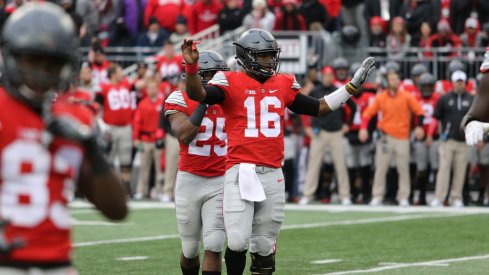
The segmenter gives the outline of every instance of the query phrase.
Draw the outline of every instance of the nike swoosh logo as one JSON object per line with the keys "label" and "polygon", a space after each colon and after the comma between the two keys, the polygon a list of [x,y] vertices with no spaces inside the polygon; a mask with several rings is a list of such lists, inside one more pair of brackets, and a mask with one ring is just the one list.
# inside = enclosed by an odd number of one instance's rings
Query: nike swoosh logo
{"label": "nike swoosh logo", "polygon": [[270,90],[270,92],[271,94],[277,92],[279,90]]}
{"label": "nike swoosh logo", "polygon": [[279,179],[278,181],[279,183],[284,181],[284,179]]}

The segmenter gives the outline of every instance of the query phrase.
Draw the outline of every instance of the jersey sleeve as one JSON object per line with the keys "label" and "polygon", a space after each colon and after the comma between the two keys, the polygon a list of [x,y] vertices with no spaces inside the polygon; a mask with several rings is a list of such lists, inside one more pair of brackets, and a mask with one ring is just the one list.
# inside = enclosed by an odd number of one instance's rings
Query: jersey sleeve
{"label": "jersey sleeve", "polygon": [[178,112],[186,113],[188,106],[186,101],[181,91],[175,91],[169,95],[165,101],[164,108],[164,112],[165,116],[170,116],[168,115],[174,114]]}
{"label": "jersey sleeve", "polygon": [[286,106],[287,106],[291,105],[294,101],[296,96],[300,93],[301,86],[297,81],[294,75],[286,75],[286,76],[288,79],[289,80],[285,83],[289,83],[289,87],[287,87],[287,92],[285,96],[285,100]]}
{"label": "jersey sleeve", "polygon": [[209,86],[215,86],[221,89],[226,92],[228,91],[229,85],[228,78],[225,72],[219,71],[213,77],[208,83]]}

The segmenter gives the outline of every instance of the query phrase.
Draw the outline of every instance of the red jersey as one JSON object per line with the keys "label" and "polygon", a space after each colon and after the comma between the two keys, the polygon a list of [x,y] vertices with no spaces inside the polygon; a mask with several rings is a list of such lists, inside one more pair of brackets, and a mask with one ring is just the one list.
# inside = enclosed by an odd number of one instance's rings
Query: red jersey
{"label": "red jersey", "polygon": [[285,107],[291,104],[299,93],[301,88],[293,75],[283,74],[274,75],[262,84],[243,72],[217,72],[208,84],[216,86],[223,90],[226,98],[220,103],[226,120],[226,126],[233,130],[228,130],[228,153],[226,162],[228,168],[238,163],[250,163],[262,166],[281,168],[284,155],[283,126]]}
{"label": "red jersey", "polygon": [[359,131],[362,123],[362,116],[368,105],[372,103],[375,97],[375,94],[368,92],[362,92],[359,98],[354,96],[353,95],[350,99],[356,104],[357,108],[353,118],[352,124],[350,127],[350,131]]}
{"label": "red jersey", "polygon": [[176,23],[179,15],[181,15],[184,5],[184,0],[148,0],[145,10],[144,18],[146,27],[151,16],[155,16],[158,20],[159,25],[164,28],[170,32],[174,32]]}
{"label": "red jersey", "polygon": [[210,0],[210,3],[206,3],[202,0],[197,0],[190,8],[190,14],[188,20],[188,29],[190,34],[195,34],[218,23],[218,15],[223,7],[219,1],[215,0]]}
{"label": "red jersey", "polygon": [[[434,119],[433,116],[438,101],[441,96],[441,94],[437,93],[433,93],[431,97],[427,98],[421,97],[421,96],[417,98],[421,106],[424,111],[423,128],[426,134],[427,133],[429,132],[430,125]],[[436,127],[434,130],[436,134]]]}
{"label": "red jersey", "polygon": [[130,92],[130,87],[127,82],[123,81],[115,85],[111,83],[109,83],[102,85],[101,90],[98,94],[103,97],[103,121],[109,125],[120,126],[125,126],[131,124],[133,117],[133,113],[136,108],[136,97],[135,93]]}
{"label": "red jersey", "polygon": [[106,61],[100,65],[95,64],[97,63],[92,63],[91,66],[91,71],[92,78],[96,86],[97,85],[101,85],[109,82],[108,76],[108,72],[107,71],[111,64],[109,61]]}
{"label": "red jersey", "polygon": [[415,97],[416,98],[421,97],[420,92],[418,88],[415,84],[413,80],[409,79],[404,79],[401,83],[399,87],[400,90],[403,90],[409,93]]}
{"label": "red jersey", "polygon": [[154,142],[158,139],[163,137],[162,132],[158,132],[159,119],[160,113],[163,106],[163,97],[157,97],[153,100],[147,97],[140,101],[134,115],[133,128],[133,140],[140,140],[146,142]]}
{"label": "red jersey", "polygon": [[[67,207],[68,195],[73,193],[83,156],[82,148],[78,145],[55,136],[50,145],[43,144],[42,139],[45,125],[41,116],[26,105],[16,100],[0,88],[0,103],[2,107],[0,111],[0,152],[1,156],[0,163],[2,172],[0,176],[0,218],[11,221],[5,230],[7,239],[11,241],[16,238],[24,240],[25,246],[14,250],[7,256],[0,256],[0,263],[29,263],[34,264],[69,263],[71,256],[71,245],[70,236],[71,226],[70,215]],[[94,114],[83,105],[67,103],[63,95],[58,97],[52,108],[54,115],[66,115],[88,126],[92,126],[94,122]]]}
{"label": "red jersey", "polygon": [[[222,176],[225,172],[225,162],[227,150],[227,145],[226,143],[227,135],[224,129],[225,120],[221,108],[217,105],[210,105],[207,110],[201,125],[199,132],[189,145],[180,143],[180,151],[179,170],[184,171],[201,176],[208,177]],[[189,99],[185,92],[177,90],[170,94],[165,103],[165,116],[181,112],[189,116],[193,113],[199,103]]]}
{"label": "red jersey", "polygon": [[166,56],[159,56],[155,58],[157,58],[157,62],[156,69],[160,74],[160,76],[164,79],[168,77],[174,76],[177,75],[181,75],[183,71],[183,67],[182,62],[183,62],[183,58],[180,54],[175,56],[171,58],[167,58]]}

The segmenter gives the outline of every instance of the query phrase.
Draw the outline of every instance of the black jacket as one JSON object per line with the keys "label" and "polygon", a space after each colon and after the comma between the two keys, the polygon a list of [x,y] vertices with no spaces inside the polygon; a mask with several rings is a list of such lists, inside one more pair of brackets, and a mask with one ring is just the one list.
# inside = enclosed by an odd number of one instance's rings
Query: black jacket
{"label": "black jacket", "polygon": [[328,15],[326,10],[324,6],[317,0],[304,0],[301,5],[299,9],[299,13],[303,16],[306,22],[306,26],[308,30],[309,28],[311,23],[313,22],[317,22],[321,23],[323,27],[325,27],[327,23],[328,19]]}
{"label": "black jacket", "polygon": [[[345,113],[343,107],[336,110],[323,117],[312,117],[312,127],[321,129],[329,132],[333,132],[341,130],[344,124],[351,125],[353,119],[353,115],[350,116],[350,122],[345,121]],[[326,87],[322,85],[318,85],[311,91],[310,96],[320,99],[338,89],[338,87],[334,86]],[[352,100],[348,100],[346,103],[351,110],[352,115],[356,112],[356,104]]]}
{"label": "black jacket", "polygon": [[439,19],[439,11],[436,10],[436,5],[432,1],[428,0],[422,0],[417,2],[416,8],[412,9],[411,8],[408,0],[403,5],[401,12],[401,16],[406,19],[406,25],[408,33],[412,35],[419,32],[421,24],[424,22],[429,22],[432,28],[436,33],[436,25]]}
{"label": "black jacket", "polygon": [[221,34],[227,32],[227,31],[231,31],[241,26],[243,21],[244,15],[243,10],[239,8],[231,9],[225,7],[219,12],[218,17],[218,22],[220,29]]}
{"label": "black jacket", "polygon": [[[368,25],[369,23],[371,18],[375,16],[381,16],[381,9],[380,0],[365,0],[365,17],[367,21]],[[400,16],[403,1],[401,0],[389,0],[389,9],[390,19],[393,19],[395,17]]]}
{"label": "black jacket", "polygon": [[441,139],[444,140],[449,139],[453,139],[459,141],[465,141],[464,134],[460,130],[460,125],[464,116],[468,111],[471,105],[474,97],[466,92],[460,95],[454,92],[449,93],[444,95],[440,98],[438,102],[433,116],[440,122],[442,126],[441,133]]}

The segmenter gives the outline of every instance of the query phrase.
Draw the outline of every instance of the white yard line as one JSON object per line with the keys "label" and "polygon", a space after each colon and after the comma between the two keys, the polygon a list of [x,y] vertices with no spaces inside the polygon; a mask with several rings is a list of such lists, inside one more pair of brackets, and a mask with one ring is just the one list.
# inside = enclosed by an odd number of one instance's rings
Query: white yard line
{"label": "white yard line", "polygon": [[333,221],[317,223],[302,224],[286,225],[282,226],[281,230],[305,229],[331,226],[342,225],[368,224],[372,223],[389,222],[401,221],[421,219],[432,218],[439,218],[470,215],[468,214],[445,214],[441,213],[439,214],[428,214],[406,215],[400,216],[382,217],[362,219],[349,220],[337,221]]}
{"label": "white yard line", "polygon": [[325,260],[321,260],[311,261],[311,264],[315,264],[318,265],[334,263],[342,262],[342,260],[340,259],[323,259]]}
{"label": "white yard line", "polygon": [[[335,205],[328,205],[316,204],[308,205],[286,204],[285,209],[289,211],[308,211],[331,212],[380,212],[401,213],[405,214],[410,213],[459,213],[482,214],[489,214],[489,207],[469,207],[458,209],[450,207],[446,207],[434,208],[426,206],[415,206],[404,208],[396,206],[380,206],[374,207],[366,205],[353,205],[349,206]],[[163,203],[156,201],[132,201],[128,203],[131,210],[148,209],[174,209],[174,203]],[[75,200],[68,205],[74,213],[84,213],[83,211],[77,209],[85,209],[88,211],[97,211],[93,209],[93,205],[85,201]]]}
{"label": "white yard line", "polygon": [[[390,217],[375,218],[363,219],[347,220],[343,221],[336,221],[317,223],[302,224],[290,225],[286,225],[282,226],[282,230],[289,230],[304,229],[324,227],[340,225],[346,225],[365,224],[386,222],[410,220],[432,218],[438,218],[458,216],[463,214],[436,214],[428,215],[425,214],[421,215],[410,215]],[[75,243],[74,246],[79,247],[95,246],[109,244],[129,243],[138,242],[160,240],[175,239],[179,238],[179,234],[171,234],[169,235],[164,235],[132,238],[96,241],[91,242]]]}
{"label": "white yard line", "polygon": [[116,259],[116,260],[121,261],[128,261],[141,260],[145,260],[149,258],[148,256],[133,256],[129,257],[121,257]]}
{"label": "white yard line", "polygon": [[170,235],[150,236],[144,237],[130,238],[120,239],[106,240],[96,241],[86,242],[76,243],[72,246],[77,247],[82,247],[95,246],[109,244],[131,243],[136,242],[152,241],[159,240],[175,239],[179,238],[179,234],[168,234]]}
{"label": "white yard line", "polygon": [[132,223],[115,223],[103,221],[84,221],[80,220],[72,219],[72,225],[76,225],[95,226],[113,226],[128,225],[132,225]]}
{"label": "white yard line", "polygon": [[462,262],[476,260],[482,260],[489,259],[489,254],[486,255],[474,256],[456,258],[436,260],[432,261],[419,262],[409,263],[401,263],[392,265],[376,267],[371,269],[355,270],[343,271],[330,273],[326,273],[323,275],[340,275],[347,274],[368,273],[379,272],[383,271],[403,268],[416,267],[431,266],[435,266],[447,264],[457,262]]}

